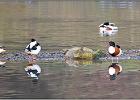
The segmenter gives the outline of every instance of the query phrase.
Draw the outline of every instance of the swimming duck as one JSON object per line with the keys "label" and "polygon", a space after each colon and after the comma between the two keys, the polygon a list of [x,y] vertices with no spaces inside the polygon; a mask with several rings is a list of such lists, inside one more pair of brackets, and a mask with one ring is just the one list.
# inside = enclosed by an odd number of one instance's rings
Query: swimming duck
{"label": "swimming duck", "polygon": [[115,42],[111,41],[110,40],[109,45],[108,51],[109,53],[112,57],[112,63],[113,61],[113,57],[117,57],[117,61],[118,63],[118,58],[122,53],[122,51],[119,45],[116,45]]}
{"label": "swimming duck", "polygon": [[110,77],[110,80],[115,80],[117,75],[119,75],[122,71],[122,66],[117,63],[112,63],[108,68],[109,73]]}
{"label": "swimming duck", "polygon": [[25,52],[30,55],[36,55],[41,51],[41,47],[39,43],[34,39],[31,39],[31,42],[29,43],[25,49]]}
{"label": "swimming duck", "polygon": [[106,22],[102,23],[104,24],[99,25],[99,32],[100,30],[99,34],[102,36],[110,36],[116,34],[118,31],[118,29],[117,25],[116,27],[114,23]]}
{"label": "swimming duck", "polygon": [[4,47],[2,46],[0,46],[0,53],[2,53],[6,51]]}
{"label": "swimming duck", "polygon": [[39,65],[30,63],[26,66],[25,70],[28,76],[33,78],[38,79],[39,74],[41,73],[41,69]]}

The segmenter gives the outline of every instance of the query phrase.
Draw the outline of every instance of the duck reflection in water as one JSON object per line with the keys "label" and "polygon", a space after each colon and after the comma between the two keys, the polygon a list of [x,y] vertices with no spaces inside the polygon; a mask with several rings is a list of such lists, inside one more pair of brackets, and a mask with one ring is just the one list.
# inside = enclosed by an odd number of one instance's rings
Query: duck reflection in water
{"label": "duck reflection in water", "polygon": [[0,54],[5,52],[6,50],[4,46],[0,46]]}
{"label": "duck reflection in water", "polygon": [[26,66],[25,71],[29,77],[33,78],[33,81],[38,80],[38,78],[41,72],[41,70],[40,66],[34,63],[30,63]]}
{"label": "duck reflection in water", "polygon": [[5,65],[3,65],[7,62],[1,61],[0,62],[0,67],[5,67]]}
{"label": "duck reflection in water", "polygon": [[112,63],[108,68],[109,73],[110,77],[110,80],[115,80],[118,74],[119,75],[122,71],[122,66],[117,63]]}

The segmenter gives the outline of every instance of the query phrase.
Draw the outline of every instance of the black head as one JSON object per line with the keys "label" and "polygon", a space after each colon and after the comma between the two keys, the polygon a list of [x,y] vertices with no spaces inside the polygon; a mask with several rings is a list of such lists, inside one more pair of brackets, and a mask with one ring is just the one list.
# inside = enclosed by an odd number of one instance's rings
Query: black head
{"label": "black head", "polygon": [[116,78],[116,74],[112,74],[114,75],[110,75],[110,80],[115,80]]}
{"label": "black head", "polygon": [[37,41],[35,39],[31,39],[31,42]]}
{"label": "black head", "polygon": [[112,63],[111,67],[113,67],[117,65],[119,63]]}
{"label": "black head", "polygon": [[32,71],[33,74],[37,74],[38,71],[37,70],[33,70],[31,69],[26,72],[30,74]]}
{"label": "black head", "polygon": [[37,46],[41,45],[37,42],[36,45]]}
{"label": "black head", "polygon": [[118,63],[113,63],[107,68],[113,67],[114,68],[117,64]]}
{"label": "black head", "polygon": [[1,65],[0,66],[1,67],[5,67],[7,66]]}
{"label": "black head", "polygon": [[104,25],[109,25],[109,22],[104,22]]}
{"label": "black head", "polygon": [[115,46],[118,48],[120,48],[120,46],[118,45]]}
{"label": "black head", "polygon": [[0,49],[5,49],[7,47],[3,46],[0,46]]}
{"label": "black head", "polygon": [[109,45],[115,47],[115,42],[111,41],[110,40]]}
{"label": "black head", "polygon": [[104,25],[100,25],[100,27],[106,27]]}

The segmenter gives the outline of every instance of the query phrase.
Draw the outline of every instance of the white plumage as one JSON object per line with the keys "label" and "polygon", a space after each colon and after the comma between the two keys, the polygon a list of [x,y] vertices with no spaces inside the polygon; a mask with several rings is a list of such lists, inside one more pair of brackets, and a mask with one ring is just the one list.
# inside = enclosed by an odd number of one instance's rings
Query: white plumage
{"label": "white plumage", "polygon": [[0,48],[0,53],[2,53],[6,51],[1,45]]}
{"label": "white plumage", "polygon": [[111,55],[112,54],[115,52],[115,48],[112,46],[111,45],[108,49],[108,51]]}
{"label": "white plumage", "polygon": [[109,68],[109,75],[117,74],[121,72],[122,72],[122,66],[116,63],[117,64],[112,64]]}
{"label": "white plumage", "polygon": [[[29,76],[30,77],[37,78],[38,77],[36,74],[39,74],[41,73],[41,69],[39,65],[35,64],[30,64],[32,65],[28,65],[25,69],[25,70]],[[38,72],[35,74],[35,73],[32,72],[35,70]],[[30,72],[29,73],[29,71],[30,71]]]}
{"label": "white plumage", "polygon": [[26,46],[25,51],[27,54],[36,55],[41,51],[41,47],[39,43],[34,39],[32,39],[30,43],[28,43],[30,44]]}
{"label": "white plumage", "polygon": [[27,49],[30,45],[30,49],[31,48],[37,43],[37,41],[33,41],[35,42],[30,42],[29,45],[26,46]]}
{"label": "white plumage", "polygon": [[120,65],[118,65],[120,69],[119,73],[120,72],[122,72],[122,66]]}
{"label": "white plumage", "polygon": [[3,65],[7,62],[0,61],[0,65]]}
{"label": "white plumage", "polygon": [[112,67],[110,67],[109,70],[109,75],[111,75],[115,74],[115,69]]}
{"label": "white plumage", "polygon": [[[116,27],[114,23],[106,22],[100,25],[99,26],[99,34],[102,36],[110,36],[114,35],[118,32],[118,28],[117,25]],[[106,23],[107,23],[107,24],[106,25]]]}
{"label": "white plumage", "polygon": [[41,50],[41,46],[37,46],[37,49],[35,50],[31,50],[31,54],[37,55]]}

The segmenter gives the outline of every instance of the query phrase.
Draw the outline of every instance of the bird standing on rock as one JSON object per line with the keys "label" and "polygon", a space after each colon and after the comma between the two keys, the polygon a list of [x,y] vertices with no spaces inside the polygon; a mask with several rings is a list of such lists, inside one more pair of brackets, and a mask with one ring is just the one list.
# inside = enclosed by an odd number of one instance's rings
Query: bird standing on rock
{"label": "bird standing on rock", "polygon": [[27,55],[32,55],[34,60],[35,59],[37,58],[35,56],[41,51],[41,47],[39,43],[34,39],[31,39],[31,41],[27,46],[25,49],[25,53],[29,54]]}
{"label": "bird standing on rock", "polygon": [[117,57],[117,61],[118,63],[118,58],[122,53],[122,51],[119,45],[116,45],[115,42],[111,41],[110,40],[109,45],[108,51],[109,53],[112,57],[112,63],[113,61],[113,57]]}

